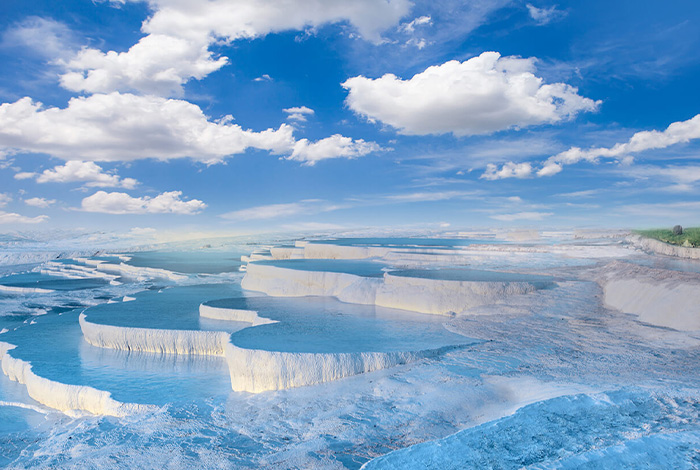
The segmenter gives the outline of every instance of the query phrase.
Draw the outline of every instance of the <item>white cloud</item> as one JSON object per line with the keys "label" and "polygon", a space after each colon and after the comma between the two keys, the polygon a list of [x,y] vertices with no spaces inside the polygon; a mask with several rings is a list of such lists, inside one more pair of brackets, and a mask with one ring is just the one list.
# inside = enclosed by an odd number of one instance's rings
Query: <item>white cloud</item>
{"label": "white cloud", "polygon": [[41,215],[36,217],[31,217],[23,216],[19,214],[15,213],[9,213],[0,211],[0,224],[33,224],[40,223],[46,221],[49,217],[45,215]]}
{"label": "white cloud", "polygon": [[[129,188],[137,183],[131,179],[119,179],[114,175],[99,176],[101,169],[96,164],[89,172],[84,161],[129,161],[148,158],[164,160],[187,158],[211,164],[221,162],[227,157],[242,153],[251,148],[263,150],[311,165],[320,160],[332,158],[355,158],[381,149],[378,144],[336,135],[314,142],[307,139],[295,140],[292,126],[284,123],[277,129],[269,129],[258,132],[246,130],[230,122],[234,119],[230,115],[216,121],[209,120],[198,106],[187,101],[150,96],[139,96],[114,92],[106,95],[99,94],[71,99],[66,108],[46,108],[28,98],[0,105],[0,150],[45,153],[64,160],[83,162],[49,170],[38,177],[50,180],[77,178],[77,169],[89,173],[92,180],[84,179],[90,186],[113,185]],[[36,177],[34,173],[22,172],[15,175],[16,180]]]}
{"label": "white cloud", "polygon": [[409,11],[412,5],[408,0],[357,0],[350,2],[343,0],[213,0],[205,2],[195,2],[176,0],[149,0],[151,7],[156,10],[154,15],[143,24],[143,31],[152,34],[166,34],[174,36],[191,38],[212,36],[228,40],[249,39],[289,30],[301,30],[327,24],[347,21],[354,26],[358,33],[368,40],[379,42],[381,32],[397,24]]}
{"label": "white cloud", "polygon": [[443,191],[441,192],[420,192],[404,194],[391,195],[386,197],[387,200],[400,203],[440,201],[473,196],[477,193],[470,191]]}
{"label": "white cloud", "polygon": [[283,109],[284,112],[288,114],[287,120],[294,120],[304,122],[307,120],[307,115],[311,115],[316,114],[314,110],[305,106],[299,107],[294,107]]}
{"label": "white cloud", "polygon": [[222,214],[221,218],[237,221],[258,220],[282,218],[299,215],[307,215],[338,210],[341,206],[317,199],[309,199],[297,202],[266,205],[249,208]]}
{"label": "white cloud", "polygon": [[532,168],[531,164],[527,162],[522,163],[506,162],[500,169],[494,164],[488,164],[485,172],[481,175],[480,179],[495,180],[509,178],[526,178],[531,176],[532,172]]}
{"label": "white cloud", "polygon": [[12,197],[8,194],[4,193],[0,193],[0,207],[5,207],[8,203],[12,201]]}
{"label": "white cloud", "polygon": [[562,165],[558,163],[552,162],[546,162],[541,169],[537,170],[537,175],[541,177],[544,176],[551,176],[558,173],[562,171]]}
{"label": "white cloud", "polygon": [[266,74],[261,75],[263,76],[257,77],[256,78],[252,80],[258,82],[269,81],[273,81],[273,80],[270,75]]}
{"label": "white cloud", "polygon": [[[578,147],[573,147],[549,158],[545,161],[537,172],[537,176],[552,176],[562,171],[564,166],[586,161],[596,163],[602,158],[614,160],[622,167],[630,167],[635,160],[632,154],[641,153],[649,150],[662,149],[693,140],[700,139],[700,113],[689,120],[671,123],[664,131],[643,131],[635,133],[627,142],[618,143],[611,147],[597,147],[584,150]],[[689,177],[696,173],[682,167],[663,169],[655,166],[653,172],[658,176],[671,176],[675,175],[680,185],[677,189],[683,189],[690,182],[679,179],[684,176]],[[635,170],[637,175],[641,176],[646,170]],[[514,163],[510,162],[505,164],[503,168]],[[650,174],[646,176],[654,176]]]}
{"label": "white cloud", "polygon": [[670,221],[677,223],[686,220],[694,222],[697,220],[697,215],[700,210],[700,201],[684,201],[669,203],[635,204],[626,205],[619,207],[619,211],[624,214],[635,216],[635,221],[652,219],[657,225],[661,221]]}
{"label": "white cloud", "polygon": [[402,24],[399,29],[404,32],[409,33],[414,32],[416,26],[428,25],[432,24],[432,20],[430,16],[420,16],[411,21],[407,23]]}
{"label": "white cloud", "polygon": [[317,236],[318,232],[322,232],[342,230],[346,228],[346,227],[337,224],[320,222],[303,222],[299,223],[287,224],[281,226],[280,229],[288,231],[301,232],[314,232],[314,235]]}
{"label": "white cloud", "polygon": [[51,19],[35,16],[31,16],[7,29],[2,36],[2,47],[23,47],[28,48],[41,56],[53,61],[73,54],[75,49],[75,36],[66,25]]}
{"label": "white cloud", "polygon": [[91,196],[84,198],[81,206],[83,211],[113,214],[149,214],[166,213],[186,215],[197,214],[208,206],[201,201],[196,199],[185,201],[181,199],[182,191],[165,192],[155,197],[132,197],[125,193],[99,191]]}
{"label": "white cloud", "polygon": [[522,220],[537,221],[542,220],[546,217],[553,215],[553,213],[549,212],[518,212],[520,213],[504,214],[494,215],[490,216],[490,218],[501,221],[517,221]]}
{"label": "white cloud", "polygon": [[600,103],[578,95],[578,89],[563,83],[544,84],[542,79],[534,75],[536,58],[501,57],[498,52],[485,52],[478,56],[463,62],[453,61],[431,67],[407,80],[403,80],[390,73],[376,80],[360,76],[348,79],[341,85],[349,91],[346,103],[355,112],[373,121],[380,121],[398,129],[401,134],[417,135],[453,133],[461,136],[493,133],[502,130],[556,122],[572,118],[581,111],[595,111]]}
{"label": "white cloud", "polygon": [[400,32],[412,36],[404,43],[407,45],[414,46],[421,50],[425,48],[430,43],[425,38],[413,36],[417,27],[427,26],[432,25],[432,17],[425,15],[416,18],[410,22],[401,24],[398,29]]}
{"label": "white cloud", "polygon": [[349,22],[365,38],[376,43],[381,42],[381,32],[397,24],[402,17],[407,14],[411,6],[408,0],[295,0],[281,2],[277,0],[214,0],[203,2],[192,2],[177,0],[149,0],[149,4],[155,13],[142,24],[142,31],[148,34],[126,52],[104,52],[86,47],[75,57],[66,63],[67,73],[60,79],[64,86],[75,91],[102,92],[135,90],[162,95],[181,94],[183,84],[192,78],[199,79],[227,64],[226,57],[217,58],[209,50],[210,45],[218,41],[228,42],[240,39],[251,39],[282,31],[313,28],[332,23]]}
{"label": "white cloud", "polygon": [[665,186],[663,189],[674,192],[690,192],[696,190],[696,184],[700,182],[700,166],[695,165],[669,166],[644,165],[623,170],[623,175],[629,177],[646,180],[652,180],[657,182],[672,183],[670,186]]}
{"label": "white cloud", "polygon": [[[541,167],[536,173],[538,177],[551,176],[561,172],[565,165],[570,165],[585,161],[596,164],[601,158],[611,160],[616,163],[622,168],[626,168],[625,173],[633,177],[632,171],[639,177],[648,170],[643,169],[631,170],[634,159],[634,154],[642,153],[646,151],[662,149],[700,139],[700,113],[691,119],[672,123],[663,131],[654,130],[637,132],[626,142],[618,143],[611,147],[595,147],[588,149],[582,149],[578,147],[572,147],[549,158],[543,162]],[[647,176],[665,176],[670,178],[675,175],[675,179],[681,184],[678,189],[686,188],[689,182],[682,179],[694,178],[695,172],[689,171],[689,167],[646,167],[654,169]],[[501,171],[494,167],[493,172],[502,172],[507,176],[506,166],[517,165],[512,162],[504,163]],[[698,181],[694,179],[690,182]]]}
{"label": "white cloud", "polygon": [[292,127],[284,124],[278,129],[255,132],[227,122],[211,122],[199,107],[186,101],[128,94],[112,93],[71,99],[66,108],[46,108],[28,98],[0,105],[0,148],[48,154],[66,160],[119,161],[153,158],[164,160],[187,157],[209,163],[221,162],[225,157],[244,152],[248,148],[257,148],[281,155],[290,151],[294,143]]}
{"label": "white cloud", "polygon": [[555,195],[560,197],[581,198],[586,198],[591,197],[599,193],[601,191],[598,189],[594,189],[590,190],[585,190],[566,193],[562,193]]}
{"label": "white cloud", "polygon": [[34,178],[37,174],[33,172],[19,172],[14,175],[14,179],[18,180],[22,180]]}
{"label": "white cloud", "polygon": [[549,158],[544,164],[543,168],[538,172],[538,176],[548,176],[558,173],[564,165],[573,164],[583,161],[588,161],[594,163],[600,158],[616,159],[622,162],[629,162],[628,156],[650,150],[666,148],[681,143],[686,143],[692,140],[700,139],[700,113],[689,120],[671,123],[664,131],[643,131],[635,133],[627,142],[615,144],[612,148],[605,148],[601,147],[584,150],[578,147],[574,147]]}
{"label": "white cloud", "polygon": [[315,165],[318,161],[335,158],[347,158],[351,159],[363,156],[369,153],[383,150],[379,145],[373,142],[367,142],[361,139],[356,140],[337,134],[315,142],[311,142],[307,139],[301,139],[294,144],[292,155],[286,159],[298,161],[310,166]]}
{"label": "white cloud", "polygon": [[538,8],[530,4],[526,5],[530,17],[534,20],[540,25],[545,25],[562,18],[566,16],[568,12],[557,9],[556,5],[548,8]]}
{"label": "white cloud", "polygon": [[226,58],[217,58],[208,50],[209,42],[207,38],[203,41],[193,41],[189,39],[157,34],[153,34],[145,37],[127,51],[118,53],[113,51],[105,53],[95,49],[84,48],[71,59],[64,62],[63,67],[67,70],[60,78],[61,85],[72,91],[94,93],[107,93],[118,90],[123,91],[137,91],[160,95],[181,95],[184,83],[193,78],[200,79],[224,66],[228,62]]}
{"label": "white cloud", "polygon": [[105,173],[103,169],[93,162],[69,161],[64,165],[45,170],[37,176],[36,181],[40,183],[58,182],[59,183],[82,182],[88,187],[121,187],[127,189],[133,189],[138,183],[134,178],[126,178],[122,179],[114,174]]}
{"label": "white cloud", "polygon": [[140,236],[149,237],[154,237],[158,233],[155,228],[147,227],[134,227],[128,232],[130,236],[142,237]]}
{"label": "white cloud", "polygon": [[25,204],[36,207],[45,208],[49,207],[57,201],[54,199],[49,199],[35,197],[24,200]]}

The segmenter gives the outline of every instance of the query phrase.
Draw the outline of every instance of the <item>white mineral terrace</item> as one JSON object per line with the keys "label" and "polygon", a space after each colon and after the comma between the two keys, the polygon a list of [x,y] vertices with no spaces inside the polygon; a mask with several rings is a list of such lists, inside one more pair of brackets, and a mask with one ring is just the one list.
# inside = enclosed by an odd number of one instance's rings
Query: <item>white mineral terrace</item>
{"label": "white mineral terrace", "polygon": [[250,263],[242,283],[245,289],[262,292],[271,296],[332,296],[344,302],[378,306],[439,315],[465,314],[471,309],[478,306],[505,300],[508,296],[525,294],[535,291],[538,287],[538,283],[528,282],[470,281],[432,279],[393,275],[387,272],[382,278],[373,278],[344,273],[309,271]]}
{"label": "white mineral terrace", "polygon": [[[293,247],[271,248],[270,253],[252,257],[242,282],[242,288],[276,297],[322,296],[335,298],[346,303],[368,305],[436,315],[467,316],[472,311],[493,314],[517,296],[535,295],[540,288],[560,288],[555,280],[529,280],[525,274],[522,280],[498,280],[497,276],[480,280],[414,275],[414,271],[388,271],[377,277],[329,271],[283,267],[286,259],[359,259],[372,258],[394,266],[435,261],[474,259],[485,252],[497,256],[523,252],[547,252],[582,258],[597,258],[600,264],[583,270],[584,276],[600,285],[604,304],[611,309],[636,316],[642,322],[683,331],[700,331],[700,282],[695,274],[648,267],[616,260],[630,252],[631,247],[614,244],[603,246],[561,246],[475,245],[450,249],[423,249],[419,251],[393,247],[347,246],[302,242]],[[91,321],[89,311],[80,315],[79,322],[84,339],[91,345],[102,348],[163,354],[217,356],[226,359],[232,390],[255,393],[314,385],[438,356],[461,346],[457,345],[411,350],[372,352],[290,352],[240,347],[232,341],[230,331],[179,330],[107,325]],[[11,379],[25,385],[30,396],[43,405],[70,414],[85,412],[101,415],[122,416],[153,408],[147,405],[128,404],[114,400],[108,392],[88,386],[65,384],[39,376],[32,369],[32,364],[12,355],[15,345],[0,341],[0,355],[3,373]],[[64,267],[59,263],[47,263],[46,273],[77,278],[88,277],[94,268],[111,280],[116,275],[182,280],[185,276],[159,269],[143,268],[79,258],[85,266]],[[217,321],[246,323],[245,328],[260,328],[277,322],[251,310],[208,305],[205,301],[199,308],[199,317]],[[16,293],[45,292],[43,289],[0,286],[0,290]],[[273,258],[280,261],[251,261]]]}
{"label": "white mineral terrace", "polygon": [[[136,328],[105,325],[90,322],[85,314],[80,315],[80,327],[87,342],[94,346],[120,350],[175,354],[186,354],[224,356],[228,364],[233,390],[254,393],[312,385],[404,364],[425,358],[438,356],[459,346],[452,346],[414,351],[398,352],[314,353],[293,353],[241,348],[230,342],[230,334],[225,332]],[[252,327],[276,322],[258,316],[256,312],[201,305],[200,315],[210,318],[249,322]]]}

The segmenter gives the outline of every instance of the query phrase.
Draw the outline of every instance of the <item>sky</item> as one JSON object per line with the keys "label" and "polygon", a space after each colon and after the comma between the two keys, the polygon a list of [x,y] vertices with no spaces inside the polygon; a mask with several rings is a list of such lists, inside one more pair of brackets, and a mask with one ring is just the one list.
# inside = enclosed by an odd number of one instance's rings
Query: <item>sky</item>
{"label": "sky", "polygon": [[169,231],[237,234],[282,231],[322,231],[374,227],[438,230],[463,230],[494,227],[591,228],[634,228],[700,225],[700,3],[695,0],[544,1],[494,0],[206,0],[5,0],[0,3],[0,233],[64,230],[118,230],[138,235]]}

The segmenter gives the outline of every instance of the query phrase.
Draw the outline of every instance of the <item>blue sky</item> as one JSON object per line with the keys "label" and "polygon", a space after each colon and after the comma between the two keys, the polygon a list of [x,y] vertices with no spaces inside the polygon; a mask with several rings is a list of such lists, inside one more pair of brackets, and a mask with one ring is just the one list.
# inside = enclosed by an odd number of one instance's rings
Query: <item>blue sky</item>
{"label": "blue sky", "polygon": [[570,2],[487,0],[461,1],[359,0],[255,1],[251,0],[37,1],[9,0],[0,5],[0,232],[66,229],[227,233],[379,227],[458,229],[510,226],[545,227],[639,227],[700,224],[700,53],[700,4],[695,1],[594,1]]}

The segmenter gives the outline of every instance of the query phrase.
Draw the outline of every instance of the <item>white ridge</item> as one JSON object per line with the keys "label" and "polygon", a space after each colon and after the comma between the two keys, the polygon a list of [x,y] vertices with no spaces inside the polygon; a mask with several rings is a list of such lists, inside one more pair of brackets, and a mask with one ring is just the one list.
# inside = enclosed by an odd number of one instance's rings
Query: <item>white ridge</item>
{"label": "white ridge", "polygon": [[3,373],[10,379],[26,386],[29,396],[41,404],[60,411],[72,416],[79,416],[81,412],[88,412],[93,414],[120,417],[155,409],[154,406],[124,403],[112,399],[110,393],[87,386],[65,384],[38,376],[33,372],[31,363],[12,357],[9,352],[17,346],[0,341],[0,354]]}

